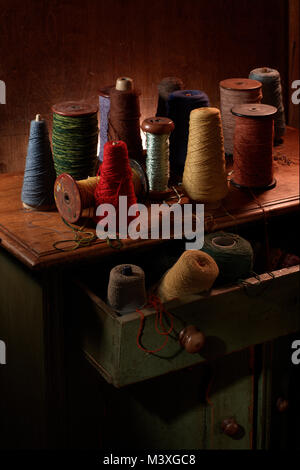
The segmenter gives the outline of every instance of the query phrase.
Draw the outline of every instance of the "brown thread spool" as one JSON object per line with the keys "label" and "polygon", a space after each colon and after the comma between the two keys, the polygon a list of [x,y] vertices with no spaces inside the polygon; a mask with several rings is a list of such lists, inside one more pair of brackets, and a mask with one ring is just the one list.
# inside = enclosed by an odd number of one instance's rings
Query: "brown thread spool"
{"label": "brown thread spool", "polygon": [[220,103],[223,127],[224,143],[225,153],[229,155],[233,154],[234,131],[235,121],[231,112],[232,107],[239,104],[250,103],[260,103],[262,98],[262,85],[259,81],[246,78],[232,78],[220,81]]}
{"label": "brown thread spool", "polygon": [[211,256],[199,250],[186,250],[180,257],[170,270],[166,272],[160,282],[157,290],[157,294],[163,303],[176,298],[179,298],[190,294],[194,294],[209,290],[219,274],[219,270],[217,264]]}
{"label": "brown thread spool", "polygon": [[121,77],[117,79],[115,88],[110,89],[110,105],[108,131],[108,139],[111,140],[116,141],[120,140],[125,142],[127,146],[129,158],[140,159],[143,157],[143,153],[142,142],[140,132],[140,125],[139,121],[140,115],[139,92],[134,88],[132,79],[125,77]]}
{"label": "brown thread spool", "polygon": [[110,273],[107,295],[108,304],[116,311],[121,314],[124,314],[137,311],[135,310],[141,308],[146,304],[147,299],[145,285],[145,272],[138,266],[130,264],[130,265],[123,264],[114,267]]}
{"label": "brown thread spool", "polygon": [[244,104],[233,107],[232,112],[235,118],[236,123],[235,127],[233,177],[230,183],[240,188],[243,187],[254,189],[263,190],[271,189],[276,185],[276,181],[273,177],[273,157],[272,155],[274,130],[273,117],[277,110],[275,107],[262,104]]}
{"label": "brown thread spool", "polygon": [[[93,210],[95,203],[94,193],[99,180],[101,176],[92,177],[85,180],[76,181],[68,174],[65,173],[58,176],[54,185],[54,195],[56,206],[61,216],[69,223],[75,223],[84,217],[89,217],[93,216]],[[130,160],[130,166],[132,170],[132,177],[136,195],[140,200],[144,200],[148,194],[148,183],[146,175],[140,164],[134,160]]]}

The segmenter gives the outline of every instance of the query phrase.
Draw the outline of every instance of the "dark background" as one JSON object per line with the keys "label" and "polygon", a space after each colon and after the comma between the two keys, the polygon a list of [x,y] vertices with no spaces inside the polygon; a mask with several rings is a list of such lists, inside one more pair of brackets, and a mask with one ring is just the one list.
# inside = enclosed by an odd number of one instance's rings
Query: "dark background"
{"label": "dark background", "polygon": [[299,27],[299,0],[84,0],[0,0],[0,79],[6,82],[6,105],[0,105],[0,172],[23,171],[30,121],[38,112],[47,119],[51,128],[51,105],[59,101],[85,99],[98,102],[98,89],[115,82],[116,77],[123,75],[132,77],[141,92],[141,110],[143,119],[155,113],[157,100],[157,84],[163,77],[173,75],[183,78],[186,88],[202,89],[207,92],[213,105],[219,105],[219,92],[218,83],[221,79],[242,76],[246,77],[252,68],[260,66],[274,67],[281,72],[284,89],[284,97],[290,124],[297,125],[296,107],[289,106],[288,95],[291,81],[300,77],[299,70],[299,47],[297,31]]}

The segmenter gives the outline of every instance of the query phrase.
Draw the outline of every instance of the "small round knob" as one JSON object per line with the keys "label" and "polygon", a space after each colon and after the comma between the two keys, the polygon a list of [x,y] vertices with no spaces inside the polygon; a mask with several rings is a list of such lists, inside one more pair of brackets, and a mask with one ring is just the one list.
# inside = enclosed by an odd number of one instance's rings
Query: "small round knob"
{"label": "small round knob", "polygon": [[289,404],[288,400],[281,397],[277,400],[276,404],[277,408],[280,413],[286,412],[289,406]]}
{"label": "small round knob", "polygon": [[142,123],[141,127],[144,132],[148,132],[148,133],[160,135],[165,134],[169,134],[173,131],[175,126],[172,120],[166,117],[149,117],[151,118],[146,118]]}
{"label": "small round knob", "polygon": [[179,333],[179,340],[180,344],[184,347],[187,352],[192,354],[197,353],[204,347],[205,342],[205,338],[204,334],[200,331],[199,331],[197,327],[193,325],[190,325],[186,327]]}
{"label": "small round knob", "polygon": [[231,417],[232,418],[227,418],[223,420],[222,425],[222,431],[227,435],[234,438],[238,437],[241,434],[242,428],[236,421],[235,419]]}

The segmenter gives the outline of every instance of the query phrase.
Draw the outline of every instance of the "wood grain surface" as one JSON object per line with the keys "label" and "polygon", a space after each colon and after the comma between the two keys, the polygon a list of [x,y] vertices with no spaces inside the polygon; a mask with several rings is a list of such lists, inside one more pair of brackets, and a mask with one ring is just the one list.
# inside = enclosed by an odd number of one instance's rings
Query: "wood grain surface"
{"label": "wood grain surface", "polygon": [[[90,246],[67,252],[57,251],[52,244],[58,241],[68,239],[74,239],[74,232],[65,225],[57,211],[48,212],[30,211],[23,208],[20,197],[23,175],[19,173],[0,175],[0,232],[1,246],[31,268],[41,268],[57,264],[67,264],[80,261],[89,262],[119,251],[108,246],[106,242],[98,239]],[[289,127],[284,143],[274,149],[274,175],[277,181],[276,187],[269,191],[252,193],[247,190],[240,190],[231,186],[229,193],[223,202],[221,207],[212,211],[205,210],[205,221],[207,232],[231,227],[251,221],[263,219],[264,212],[270,215],[279,215],[295,211],[299,206],[299,131]],[[122,251],[130,249],[142,248],[146,246],[161,243],[161,240],[134,240],[128,239],[123,241]],[[85,229],[95,231],[94,225]]]}
{"label": "wood grain surface", "polygon": [[123,75],[132,77],[141,92],[141,119],[155,115],[157,103],[157,85],[162,78],[168,76],[180,76],[187,88],[206,90],[213,105],[218,105],[219,99],[218,82],[222,79],[241,76],[246,77],[251,69],[265,65],[279,69],[286,89],[288,82],[288,55],[286,51],[287,44],[288,16],[287,2],[280,0],[241,0],[235,1],[215,0],[211,1],[201,0],[151,0],[85,0],[22,0],[0,0],[0,79],[6,83],[6,105],[0,105],[0,172],[23,171],[30,121],[38,112],[44,117],[51,128],[51,105],[68,100],[87,100],[92,103],[97,103],[100,89],[115,82],[117,77]]}

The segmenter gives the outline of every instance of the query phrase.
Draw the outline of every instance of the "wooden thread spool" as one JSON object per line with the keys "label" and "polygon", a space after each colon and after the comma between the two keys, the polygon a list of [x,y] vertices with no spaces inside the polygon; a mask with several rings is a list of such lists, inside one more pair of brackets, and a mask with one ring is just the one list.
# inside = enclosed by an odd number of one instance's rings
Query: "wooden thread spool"
{"label": "wooden thread spool", "polygon": [[255,103],[238,105],[232,108],[232,113],[236,120],[235,131],[234,150],[233,176],[230,181],[233,185],[239,188],[250,188],[256,190],[266,190],[274,188],[276,181],[273,177],[273,162],[272,151],[274,130],[273,117],[277,113],[277,108],[269,105]]}
{"label": "wooden thread spool", "polygon": [[[71,175],[65,173],[58,176],[55,182],[54,189],[54,195],[57,208],[63,219],[70,223],[77,223],[81,218],[91,216],[93,215],[93,209],[95,205],[94,194],[95,190],[101,176],[92,177],[85,180],[75,181]],[[145,199],[148,193],[148,184],[146,175],[139,163],[133,160],[129,160],[133,175],[133,180],[136,196],[143,200]]]}
{"label": "wooden thread spool", "polygon": [[[151,117],[144,120],[141,126],[142,130],[146,133],[147,143],[147,148],[146,171],[149,183],[150,198],[153,199],[160,200],[165,198],[171,191],[168,187],[169,173],[169,145],[168,140],[170,135],[174,128],[174,124],[172,120],[166,117]],[[150,133],[152,136],[153,144],[155,144],[155,136],[165,136],[164,143],[165,145],[163,150],[159,145],[155,148],[151,148],[151,155],[150,152]]]}
{"label": "wooden thread spool", "polygon": [[250,103],[260,103],[262,98],[262,85],[259,81],[246,78],[232,78],[220,81],[220,104],[223,128],[224,142],[225,153],[232,156],[233,152],[234,132],[235,121],[231,113],[232,107],[239,104]]}

